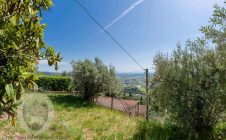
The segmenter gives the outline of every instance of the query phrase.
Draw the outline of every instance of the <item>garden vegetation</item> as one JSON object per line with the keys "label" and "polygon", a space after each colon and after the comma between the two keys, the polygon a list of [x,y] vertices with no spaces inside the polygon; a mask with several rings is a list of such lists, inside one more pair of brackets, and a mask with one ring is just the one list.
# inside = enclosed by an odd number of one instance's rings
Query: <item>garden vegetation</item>
{"label": "garden vegetation", "polygon": [[72,73],[73,77],[73,87],[76,93],[77,93],[82,96],[83,99],[90,100],[94,98],[94,97],[98,95],[115,96],[113,97],[118,96],[121,94],[122,90],[122,86],[121,82],[117,79],[114,67],[110,66],[111,67],[107,67],[99,58],[95,58],[95,62],[91,62],[93,61],[87,59],[83,61],[72,61],[72,65],[73,69]]}
{"label": "garden vegetation", "polygon": [[32,0],[0,0],[0,115],[4,112],[8,114],[12,119],[13,125],[15,124],[16,106],[15,101],[20,99],[21,94],[24,92],[24,87],[32,89],[37,86],[36,85],[33,80],[33,75],[29,76],[23,75],[28,72],[33,73],[40,59],[44,59],[48,60],[49,65],[55,65],[56,70],[58,67],[58,63],[61,59],[60,54],[55,54],[54,49],[46,45],[43,39],[43,35],[46,25],[40,23],[42,15],[42,12],[48,10],[53,4],[51,0],[35,0],[35,2]]}
{"label": "garden vegetation", "polygon": [[193,41],[188,40],[184,48],[178,43],[177,47],[170,56],[162,53],[157,54],[154,60],[155,70],[154,80],[155,86],[153,94],[153,106],[159,105],[159,109],[167,112],[172,122],[176,123],[179,128],[184,131],[187,139],[212,139],[213,130],[218,123],[225,121],[222,115],[225,115],[226,99],[226,11],[225,7],[222,7],[215,5],[213,16],[210,20],[210,25],[202,27],[201,30],[204,36]]}
{"label": "garden vegetation", "polygon": [[38,85],[39,89],[39,90],[56,91],[70,91],[71,84],[71,80],[72,81],[70,77],[66,76],[49,76],[41,75],[43,76],[39,76],[37,80],[35,80],[35,83]]}

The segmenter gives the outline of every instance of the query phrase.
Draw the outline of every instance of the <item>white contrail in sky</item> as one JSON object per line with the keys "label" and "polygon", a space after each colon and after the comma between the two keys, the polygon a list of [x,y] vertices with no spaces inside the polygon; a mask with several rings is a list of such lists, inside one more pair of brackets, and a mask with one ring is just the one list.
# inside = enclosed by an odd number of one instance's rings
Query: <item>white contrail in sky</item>
{"label": "white contrail in sky", "polygon": [[106,26],[105,25],[105,29],[107,29],[117,22],[118,21],[129,13],[135,8],[139,5],[143,3],[145,1],[143,0],[139,0],[137,1],[124,11],[120,16],[115,19],[109,24]]}

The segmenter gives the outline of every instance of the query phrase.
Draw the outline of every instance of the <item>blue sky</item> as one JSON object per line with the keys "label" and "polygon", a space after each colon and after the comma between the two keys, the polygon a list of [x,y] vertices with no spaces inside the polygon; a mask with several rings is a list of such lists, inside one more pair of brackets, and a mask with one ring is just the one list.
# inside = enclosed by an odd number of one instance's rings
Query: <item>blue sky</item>
{"label": "blue sky", "polygon": [[[197,36],[200,36],[199,28],[203,25],[207,25],[213,10],[213,5],[217,3],[222,6],[224,0],[80,0],[100,23],[121,42],[126,49],[136,58],[143,67],[153,69],[152,60],[156,53],[160,51],[165,52],[171,52],[175,48],[175,44],[179,41],[184,44],[187,39],[193,39]],[[67,71],[71,70],[70,62],[73,60],[93,59],[97,57],[101,58],[105,64],[115,66],[117,72],[143,72],[129,57],[118,48],[115,44],[85,13],[73,0],[54,0],[55,6],[51,8],[50,12],[43,13],[43,22],[47,24],[47,27],[45,31],[45,40],[47,44],[54,47],[56,51],[61,52],[63,60],[60,66],[59,72],[66,70]],[[39,71],[48,71],[53,72],[54,68],[47,65],[46,61],[41,61],[39,65]]]}

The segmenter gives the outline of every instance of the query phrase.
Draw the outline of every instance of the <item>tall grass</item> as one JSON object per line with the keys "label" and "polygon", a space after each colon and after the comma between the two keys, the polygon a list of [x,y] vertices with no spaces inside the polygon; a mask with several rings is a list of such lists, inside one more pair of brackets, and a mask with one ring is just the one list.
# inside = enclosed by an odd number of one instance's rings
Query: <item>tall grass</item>
{"label": "tall grass", "polygon": [[[171,122],[167,122],[149,121],[145,121],[141,118],[135,117],[130,117],[122,112],[117,111],[113,110],[84,101],[80,98],[69,95],[63,94],[48,94],[48,95],[54,106],[55,113],[54,118],[50,125],[49,129],[37,135],[33,135],[23,129],[21,129],[18,122],[16,127],[11,127],[10,121],[0,121],[0,139],[5,139],[2,134],[7,134],[9,139],[13,139],[17,138],[24,139],[36,139],[41,140],[45,139],[56,140],[62,139],[67,140],[184,140],[188,139],[187,133],[181,128]],[[226,140],[226,122],[222,121],[222,123],[218,124],[215,128],[213,134],[214,134],[212,139],[219,140]]]}
{"label": "tall grass", "polygon": [[186,131],[181,127],[179,127],[175,124],[172,124],[172,122],[168,122],[162,123],[155,121],[148,121],[141,123],[137,133],[134,135],[133,139],[138,140],[226,140],[226,122],[222,123],[219,123],[214,129],[211,136],[207,135],[207,134],[205,135],[201,138],[190,137]]}
{"label": "tall grass", "polygon": [[[31,139],[57,139],[80,140],[123,140],[132,139],[133,135],[138,129],[139,125],[142,120],[142,118],[133,117],[129,117],[129,116],[121,112],[113,110],[91,103],[84,101],[80,98],[69,95],[63,94],[50,94],[48,95],[54,106],[55,113],[54,114],[54,118],[50,125],[49,129],[37,135],[32,135],[27,132],[19,127],[19,125],[13,128],[8,125],[7,129],[2,126],[0,122],[0,128],[8,132],[9,135],[14,135],[18,132],[26,138]],[[7,126],[7,122],[4,122],[4,127]]]}

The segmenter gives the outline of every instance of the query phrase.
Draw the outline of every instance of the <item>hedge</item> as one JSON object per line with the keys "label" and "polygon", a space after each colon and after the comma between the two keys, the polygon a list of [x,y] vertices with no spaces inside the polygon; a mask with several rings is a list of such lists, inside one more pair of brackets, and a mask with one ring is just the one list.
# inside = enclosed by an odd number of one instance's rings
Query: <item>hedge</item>
{"label": "hedge", "polygon": [[70,87],[71,82],[71,78],[66,76],[41,76],[37,78],[39,79],[35,81],[39,88],[40,89],[54,91],[68,91]]}

